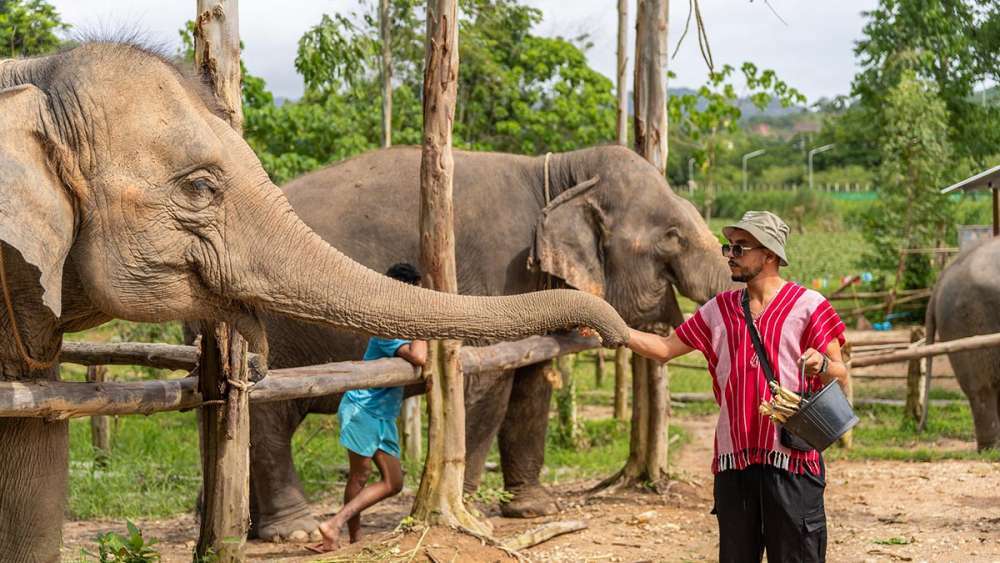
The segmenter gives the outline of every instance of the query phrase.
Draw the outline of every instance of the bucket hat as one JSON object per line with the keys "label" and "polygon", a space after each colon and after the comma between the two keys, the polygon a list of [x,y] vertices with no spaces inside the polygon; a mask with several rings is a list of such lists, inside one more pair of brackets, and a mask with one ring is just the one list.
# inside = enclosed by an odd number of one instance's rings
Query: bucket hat
{"label": "bucket hat", "polygon": [[788,266],[785,250],[786,239],[790,229],[777,215],[767,211],[747,211],[737,223],[725,226],[722,232],[728,239],[733,230],[740,229],[749,233],[763,246],[777,255],[781,266]]}

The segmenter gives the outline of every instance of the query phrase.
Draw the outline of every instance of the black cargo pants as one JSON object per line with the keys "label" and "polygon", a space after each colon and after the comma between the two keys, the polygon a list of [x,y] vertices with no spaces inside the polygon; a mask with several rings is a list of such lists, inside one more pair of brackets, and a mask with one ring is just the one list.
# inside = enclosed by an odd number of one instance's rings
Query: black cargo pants
{"label": "black cargo pants", "polygon": [[796,475],[769,465],[752,465],[742,470],[726,470],[715,475],[714,488],[715,505],[713,511],[717,515],[720,532],[719,558],[721,563],[751,562],[759,563],[766,548],[769,563],[811,562],[824,562],[827,542],[826,521],[823,494],[825,487],[825,469],[821,459],[819,476],[808,474]]}

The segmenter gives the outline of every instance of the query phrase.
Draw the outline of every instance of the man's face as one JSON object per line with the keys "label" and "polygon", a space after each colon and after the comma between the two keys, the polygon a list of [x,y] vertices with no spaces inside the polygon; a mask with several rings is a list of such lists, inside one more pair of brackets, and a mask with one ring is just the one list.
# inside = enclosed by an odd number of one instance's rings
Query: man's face
{"label": "man's face", "polygon": [[736,282],[748,282],[755,278],[763,269],[769,253],[754,237],[747,232],[736,228],[727,238],[732,247],[739,246],[742,250],[742,256],[736,256],[740,251],[732,250],[726,254],[731,272],[732,280]]}

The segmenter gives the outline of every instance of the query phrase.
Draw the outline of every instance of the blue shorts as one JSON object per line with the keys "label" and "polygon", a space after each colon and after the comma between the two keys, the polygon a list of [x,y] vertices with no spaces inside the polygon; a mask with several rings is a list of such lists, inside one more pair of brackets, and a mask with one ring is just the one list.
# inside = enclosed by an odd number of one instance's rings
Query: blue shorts
{"label": "blue shorts", "polygon": [[348,401],[341,401],[338,411],[338,417],[340,425],[340,443],[349,450],[364,457],[373,457],[377,450],[381,450],[395,457],[400,458],[400,451],[397,425],[395,419],[386,419],[375,417],[360,407]]}

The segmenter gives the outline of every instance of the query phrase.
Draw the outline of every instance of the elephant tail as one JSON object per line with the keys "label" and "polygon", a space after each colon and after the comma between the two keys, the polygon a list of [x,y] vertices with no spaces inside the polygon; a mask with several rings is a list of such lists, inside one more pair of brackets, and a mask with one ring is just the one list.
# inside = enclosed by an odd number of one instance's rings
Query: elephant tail
{"label": "elephant tail", "polygon": [[[933,374],[933,364],[934,356],[928,356],[926,359],[926,377],[924,383],[925,387],[923,391],[924,399],[923,412],[920,418],[918,431],[922,432],[926,426],[928,415],[930,400],[930,393]],[[935,314],[937,291],[932,291],[925,314],[925,344],[928,345],[934,344],[936,337],[936,321]]]}

